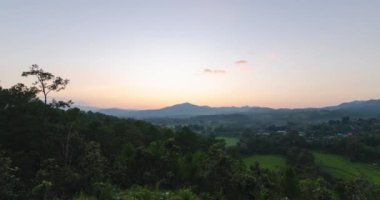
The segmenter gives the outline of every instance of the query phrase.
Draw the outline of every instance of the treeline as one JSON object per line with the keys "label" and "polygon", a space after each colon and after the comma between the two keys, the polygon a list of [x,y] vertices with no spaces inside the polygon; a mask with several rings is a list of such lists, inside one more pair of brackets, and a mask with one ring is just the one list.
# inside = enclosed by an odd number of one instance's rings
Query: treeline
{"label": "treeline", "polygon": [[[266,153],[283,154],[291,147],[306,148],[312,150],[320,151],[342,155],[348,157],[353,161],[380,163],[380,119],[357,119],[353,120],[347,117],[345,117],[340,120],[331,120],[325,123],[303,126],[292,123],[284,126],[268,126],[263,130],[258,131],[248,129],[240,135],[240,149],[241,153],[248,155],[256,153]],[[284,133],[277,133],[281,131]]]}
{"label": "treeline", "polygon": [[308,131],[309,136],[313,136],[314,140],[311,140],[310,146],[315,149],[319,149],[328,152],[343,155],[349,157],[353,161],[373,162],[374,163],[380,164],[380,119],[362,119],[352,120],[346,117],[341,120],[335,120],[311,127]]}

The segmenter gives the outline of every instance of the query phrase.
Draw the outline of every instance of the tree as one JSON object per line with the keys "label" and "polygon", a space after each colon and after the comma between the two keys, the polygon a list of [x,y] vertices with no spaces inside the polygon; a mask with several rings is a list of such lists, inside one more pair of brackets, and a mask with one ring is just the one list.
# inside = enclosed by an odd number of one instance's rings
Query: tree
{"label": "tree", "polygon": [[105,171],[107,161],[105,157],[102,155],[101,148],[100,144],[97,143],[93,141],[90,141],[85,147],[83,156],[79,162],[79,167],[82,171],[82,175],[84,179],[85,183],[85,186],[89,187],[93,184],[97,182],[102,182],[106,174],[106,169]]}
{"label": "tree", "polygon": [[65,89],[69,81],[68,79],[64,79],[58,76],[59,77],[57,77],[52,74],[48,72],[46,72],[37,65],[33,64],[30,68],[30,70],[22,73],[22,76],[27,77],[31,75],[32,76],[36,76],[37,80],[32,85],[37,86],[38,92],[42,92],[44,96],[44,102],[46,106],[47,104],[47,97],[49,93],[53,91],[58,92]]}
{"label": "tree", "polygon": [[343,186],[343,191],[341,191],[341,199],[354,200],[374,200],[379,198],[380,192],[380,187],[377,185],[369,181],[366,177],[361,176],[346,182]]}
{"label": "tree", "polygon": [[0,197],[7,199],[17,199],[18,195],[17,189],[18,190],[19,190],[17,187],[19,180],[16,176],[16,173],[18,169],[17,167],[12,167],[12,160],[8,157],[5,156],[5,152],[0,149]]}
{"label": "tree", "polygon": [[295,172],[292,168],[288,168],[285,172],[283,183],[283,189],[286,191],[284,191],[287,197],[291,199],[295,199],[299,194],[299,182]]}
{"label": "tree", "polygon": [[301,199],[316,200],[334,200],[338,199],[336,195],[334,193],[329,187],[328,183],[322,178],[319,178],[315,179],[307,179],[300,181]]}

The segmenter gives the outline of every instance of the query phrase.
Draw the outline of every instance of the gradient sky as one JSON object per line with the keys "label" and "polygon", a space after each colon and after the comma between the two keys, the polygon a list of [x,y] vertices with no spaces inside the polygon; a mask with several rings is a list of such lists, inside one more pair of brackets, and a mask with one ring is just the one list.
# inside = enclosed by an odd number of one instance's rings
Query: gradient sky
{"label": "gradient sky", "polygon": [[342,102],[361,99],[380,98],[380,0],[360,0],[219,0],[215,1],[201,0],[176,1],[156,0],[117,1],[107,0],[0,0],[0,84],[6,88],[18,82],[31,83],[30,79],[20,77],[21,72],[33,64],[39,64],[43,69],[71,80],[67,89],[53,96],[62,99],[71,99],[79,104],[101,107],[141,108],[157,108],[178,103],[187,102],[202,105],[221,106],[244,105],[278,107],[310,107],[332,105]]}

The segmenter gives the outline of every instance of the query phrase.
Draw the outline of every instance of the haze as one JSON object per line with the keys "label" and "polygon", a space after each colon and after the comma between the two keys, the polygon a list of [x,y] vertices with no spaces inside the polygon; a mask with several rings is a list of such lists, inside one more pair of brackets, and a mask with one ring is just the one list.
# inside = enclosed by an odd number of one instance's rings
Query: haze
{"label": "haze", "polygon": [[308,1],[304,0],[228,1],[207,1],[203,0],[181,1],[94,1],[53,0],[39,1],[0,0],[0,63],[1,85],[7,87],[20,82],[31,83],[29,79],[21,78],[20,73],[33,64],[39,64],[43,69],[71,80],[69,87],[54,98],[74,100],[77,104],[102,107],[141,108],[156,108],[183,102],[189,102],[200,105],[227,106],[308,107],[332,105],[342,102],[361,99],[378,99],[380,95],[380,12],[380,1],[334,0]]}

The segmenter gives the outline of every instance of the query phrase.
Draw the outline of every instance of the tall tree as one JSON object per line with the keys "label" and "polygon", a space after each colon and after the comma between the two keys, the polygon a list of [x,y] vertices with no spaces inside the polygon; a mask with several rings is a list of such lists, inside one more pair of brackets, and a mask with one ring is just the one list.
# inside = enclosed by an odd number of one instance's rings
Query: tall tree
{"label": "tall tree", "polygon": [[46,106],[47,104],[47,97],[50,92],[55,91],[53,92],[58,92],[65,89],[69,81],[68,79],[64,79],[58,76],[57,77],[54,75],[48,72],[46,72],[37,65],[33,64],[28,71],[22,73],[22,76],[27,77],[31,75],[32,76],[36,76],[37,80],[33,84],[38,90],[38,92],[42,92],[44,96],[44,102]]}

